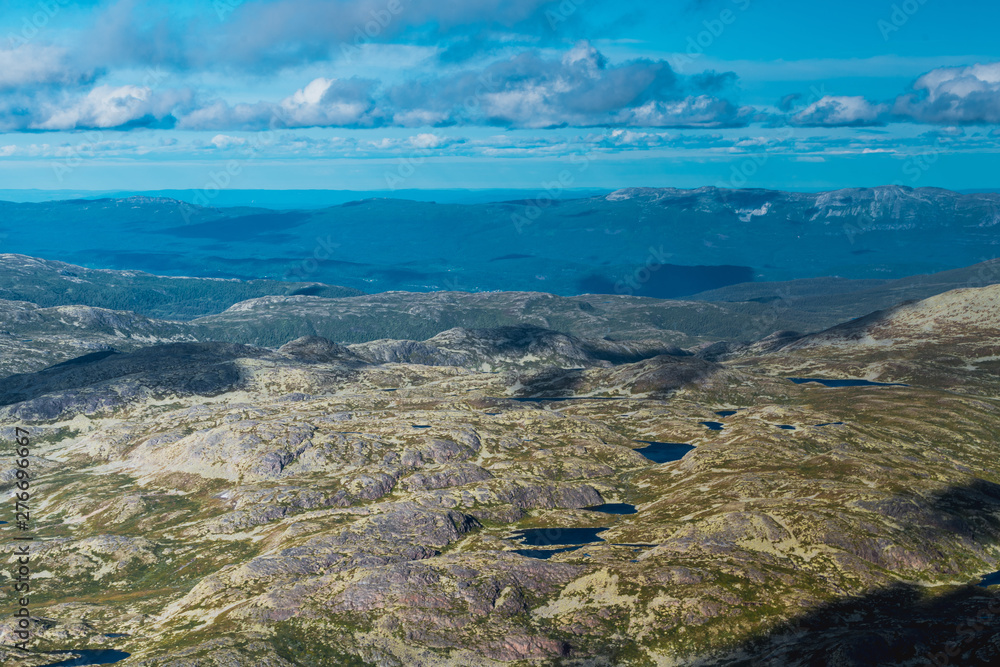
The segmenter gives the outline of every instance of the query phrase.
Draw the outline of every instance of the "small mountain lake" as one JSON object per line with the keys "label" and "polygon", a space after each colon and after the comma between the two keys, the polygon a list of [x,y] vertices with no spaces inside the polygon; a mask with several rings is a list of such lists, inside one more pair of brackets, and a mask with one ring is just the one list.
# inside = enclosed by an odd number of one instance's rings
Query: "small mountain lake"
{"label": "small mountain lake", "polygon": [[43,667],[80,667],[94,665],[104,665],[116,663],[128,658],[130,654],[122,651],[107,649],[80,649],[82,650],[64,651],[53,651],[52,654],[74,654],[80,656],[54,663],[50,663]]}
{"label": "small mountain lake", "polygon": [[519,402],[537,403],[546,402],[574,401],[593,400],[602,400],[606,401],[617,400],[627,400],[626,397],[604,397],[580,396],[578,397],[507,397],[507,400],[511,400]]}
{"label": "small mountain lake", "polygon": [[412,425],[412,428],[419,429],[424,429],[429,428],[432,426],[428,425]]}
{"label": "small mountain lake", "polygon": [[829,426],[844,425],[844,422],[841,422],[837,421],[839,422],[834,422],[824,423],[813,425],[816,427],[824,427]]}
{"label": "small mountain lake", "polygon": [[1000,570],[991,574],[985,575],[977,585],[984,588],[987,588],[991,586],[1000,585]]}
{"label": "small mountain lake", "polygon": [[853,387],[876,386],[884,387],[887,386],[898,386],[907,387],[911,385],[900,383],[880,383],[867,380],[853,379],[836,379],[814,378],[787,378],[791,381],[797,384],[803,384],[813,382],[821,384],[827,387]]}
{"label": "small mountain lake", "polygon": [[527,546],[548,546],[579,545],[603,542],[604,540],[597,535],[608,528],[566,528],[550,527],[552,528],[525,529],[514,531],[514,535],[509,539],[515,539]]}
{"label": "small mountain lake", "polygon": [[721,411],[718,411],[714,413],[718,416],[723,418],[732,416],[737,414],[737,410],[725,410]]}
{"label": "small mountain lake", "polygon": [[709,430],[716,431],[722,431],[724,428],[724,424],[720,422],[708,421],[704,421],[699,424],[706,426]]}
{"label": "small mountain lake", "polygon": [[614,515],[629,515],[638,513],[635,506],[627,503],[604,503],[606,504],[583,508],[584,510]]}
{"label": "small mountain lake", "polygon": [[780,429],[787,430],[796,430],[796,427],[791,425],[778,425],[779,430]]}
{"label": "small mountain lake", "polygon": [[647,443],[646,447],[641,448],[634,450],[648,459],[658,464],[680,460],[685,455],[696,447],[687,444],[679,443],[668,443],[648,441],[640,441]]}

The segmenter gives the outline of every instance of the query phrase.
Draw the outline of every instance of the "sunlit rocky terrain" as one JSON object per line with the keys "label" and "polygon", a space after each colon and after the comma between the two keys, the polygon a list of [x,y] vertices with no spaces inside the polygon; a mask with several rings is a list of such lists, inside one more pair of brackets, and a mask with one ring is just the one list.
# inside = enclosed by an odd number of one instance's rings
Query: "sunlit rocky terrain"
{"label": "sunlit rocky terrain", "polygon": [[[996,590],[975,585],[1000,567],[1000,287],[966,287],[953,278],[938,283],[921,301],[886,304],[811,328],[805,310],[751,311],[769,300],[661,302],[637,297],[552,297],[540,295],[262,295],[188,322],[87,305],[0,303],[3,358],[0,410],[4,491],[13,490],[13,429],[31,431],[37,566],[31,623],[37,638],[31,654],[12,648],[12,622],[0,627],[0,656],[30,667],[51,664],[56,650],[116,649],[131,655],[118,664],[150,667],[336,665],[838,665],[997,664],[1000,658],[1000,604]],[[303,323],[338,320],[347,308],[370,310],[362,340]],[[739,315],[760,329],[748,340],[717,329]],[[423,337],[376,335],[405,327],[404,316],[424,321]],[[669,460],[658,463],[648,443],[684,443]],[[826,386],[808,379],[867,379],[863,386]],[[523,322],[477,320],[487,308]],[[799,318],[805,329],[783,332],[782,319]],[[672,313],[711,313],[700,321]]]}

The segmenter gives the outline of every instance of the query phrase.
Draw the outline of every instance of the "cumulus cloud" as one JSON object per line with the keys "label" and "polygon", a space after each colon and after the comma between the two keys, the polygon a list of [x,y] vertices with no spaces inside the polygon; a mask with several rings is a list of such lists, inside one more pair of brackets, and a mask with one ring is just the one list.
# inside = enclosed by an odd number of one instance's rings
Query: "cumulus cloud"
{"label": "cumulus cloud", "polygon": [[172,113],[178,106],[190,102],[190,91],[174,90],[155,92],[149,87],[130,85],[115,87],[103,85],[92,89],[83,96],[43,103],[37,111],[38,119],[30,124],[29,129],[50,130],[99,129],[122,128],[130,126],[152,126],[172,123]]}
{"label": "cumulus cloud", "polygon": [[310,127],[375,127],[384,124],[373,96],[377,82],[359,79],[339,80],[320,77],[278,103],[263,101],[257,103],[231,105],[219,99],[191,111],[179,119],[178,127],[183,129],[206,130],[259,130]]}
{"label": "cumulus cloud", "polygon": [[29,44],[15,48],[5,49],[0,48],[0,90],[29,86],[74,85],[92,81],[95,73],[91,70],[82,69],[73,62],[66,49],[50,46],[41,46]]}
{"label": "cumulus cloud", "polygon": [[390,85],[363,79],[341,80],[318,78],[279,103],[264,102],[231,106],[218,101],[190,113],[179,121],[181,127],[193,129],[261,129],[271,127],[340,127],[363,128],[390,126],[411,127],[463,125],[489,125],[513,128],[596,127],[733,127],[747,124],[753,111],[706,92],[719,90],[733,80],[732,74],[705,73],[694,77],[681,77],[664,61],[636,60],[612,66],[596,48],[584,41],[554,60],[530,50],[491,64],[481,71],[462,71],[443,76],[423,78]]}
{"label": "cumulus cloud", "polygon": [[950,125],[993,124],[1000,123],[1000,62],[962,67],[952,67],[935,69],[922,76],[913,84],[914,92],[897,98],[892,112],[898,117],[919,122]]}
{"label": "cumulus cloud", "polygon": [[220,150],[224,150],[236,147],[244,146],[247,142],[245,138],[226,135],[222,134],[218,134],[211,139],[210,143]]}
{"label": "cumulus cloud", "polygon": [[883,117],[887,110],[885,105],[875,104],[860,96],[825,96],[792,117],[791,122],[796,125],[819,127],[858,127],[883,124]]}
{"label": "cumulus cloud", "polygon": [[130,85],[116,86],[100,85],[96,86],[42,88],[10,91],[0,96],[0,131],[60,131],[90,129],[127,129],[141,127],[167,128],[174,125],[176,115],[189,112],[194,95],[189,89],[173,89],[157,90],[147,86]]}
{"label": "cumulus cloud", "polygon": [[432,149],[441,147],[449,143],[447,138],[436,134],[428,133],[423,133],[408,138],[409,144],[415,148],[420,149]]}
{"label": "cumulus cloud", "polygon": [[[529,33],[556,38],[561,25],[575,23],[583,12],[565,12],[552,0],[464,0],[460,2],[436,0],[224,0],[203,3],[199,14],[172,12],[167,5],[149,0],[119,0],[105,4],[96,14],[80,56],[105,66],[168,64],[183,68],[234,68],[257,72],[340,57],[365,44],[390,42],[401,39],[437,45],[466,40],[478,34],[476,51],[487,51],[494,42],[490,35],[524,28]],[[559,12],[563,20],[553,23],[548,18],[546,12]]]}
{"label": "cumulus cloud", "polygon": [[339,80],[323,78],[317,78],[280,104],[281,116],[284,123],[290,126],[372,126],[378,124],[376,114],[376,104],[372,94],[377,82],[361,79]]}
{"label": "cumulus cloud", "polygon": [[[919,77],[912,85],[912,92],[901,95],[887,103],[872,101],[860,96],[825,96],[803,110],[783,118],[793,125],[817,127],[857,127],[883,125],[890,121],[912,122],[948,126],[1000,124],[1000,62],[960,67],[947,67],[935,69]],[[800,95],[788,95],[782,99],[778,106],[781,111],[790,113]]]}

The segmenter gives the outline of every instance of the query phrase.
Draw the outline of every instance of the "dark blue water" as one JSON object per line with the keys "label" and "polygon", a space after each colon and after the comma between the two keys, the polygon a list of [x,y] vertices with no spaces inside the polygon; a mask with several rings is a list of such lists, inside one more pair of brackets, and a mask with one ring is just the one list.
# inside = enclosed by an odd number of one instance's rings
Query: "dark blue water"
{"label": "dark blue water", "polygon": [[429,428],[432,426],[428,425],[412,425],[413,428],[420,429],[424,429]]}
{"label": "dark blue water", "polygon": [[865,380],[851,379],[834,379],[812,378],[787,378],[791,381],[797,384],[803,384],[811,382],[815,382],[823,385],[827,387],[851,387],[874,386],[901,386],[905,387],[909,386],[908,384],[896,383],[882,383]]}
{"label": "dark blue water", "polygon": [[514,550],[514,553],[531,558],[537,559],[546,560],[559,553],[575,551],[581,548],[580,546],[575,546],[573,547],[569,547],[557,549],[532,549]]}
{"label": "dark blue water", "polygon": [[680,460],[687,453],[695,448],[693,446],[681,443],[669,443],[646,441],[642,442],[647,442],[648,446],[634,450],[648,459],[658,464]]}
{"label": "dark blue water", "polygon": [[1000,571],[998,571],[984,576],[978,585],[985,588],[996,585],[1000,585]]}
{"label": "dark blue water", "polygon": [[601,542],[605,541],[597,535],[608,528],[554,528],[530,529],[516,530],[511,539],[515,539],[528,546],[581,545]]}
{"label": "dark blue water", "polygon": [[636,514],[637,511],[634,505],[623,503],[606,503],[601,505],[584,508],[585,510],[615,515],[627,515]]}
{"label": "dark blue water", "polygon": [[530,397],[526,398],[516,397],[512,398],[508,397],[509,400],[532,403],[583,400],[627,400],[626,397],[591,397],[584,396],[580,397]]}
{"label": "dark blue water", "polygon": [[720,422],[704,421],[699,423],[705,426],[710,430],[717,431],[722,431],[724,428],[724,424]]}
{"label": "dark blue water", "polygon": [[716,415],[723,418],[735,415],[738,412],[735,410],[724,410],[715,412]]}
{"label": "dark blue water", "polygon": [[[755,279],[755,270],[750,267],[734,265],[712,266],[695,266],[660,264],[655,271],[651,272],[648,279],[635,288],[634,295],[662,299],[668,299],[692,295],[700,292],[712,290],[738,283],[751,282]],[[578,281],[578,292],[585,294],[620,294],[622,275],[603,275],[594,273]]]}
{"label": "dark blue water", "polygon": [[832,422],[828,423],[824,423],[815,425],[815,427],[822,427],[836,425],[844,425],[844,422]]}
{"label": "dark blue water", "polygon": [[796,430],[796,427],[789,425],[778,425],[779,430],[780,429],[789,430]]}
{"label": "dark blue water", "polygon": [[51,653],[62,654],[78,654],[79,658],[72,658],[44,666],[46,667],[79,667],[93,665],[103,665],[116,663],[129,657],[131,654],[122,651],[106,649],[81,649],[83,650],[65,651],[54,651]]}

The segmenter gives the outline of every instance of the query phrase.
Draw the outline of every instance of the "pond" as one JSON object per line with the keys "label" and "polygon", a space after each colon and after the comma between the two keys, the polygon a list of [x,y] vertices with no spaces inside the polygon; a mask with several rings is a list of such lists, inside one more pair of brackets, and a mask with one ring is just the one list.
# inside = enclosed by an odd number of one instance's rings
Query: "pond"
{"label": "pond", "polygon": [[844,422],[838,422],[833,422],[817,424],[816,423],[815,427],[822,427],[838,425],[844,425]]}
{"label": "pond", "polygon": [[779,430],[780,429],[787,430],[796,430],[796,427],[791,425],[778,425]]}
{"label": "pond", "polygon": [[517,530],[511,538],[519,541],[526,546],[552,546],[579,545],[603,542],[604,540],[597,535],[607,530],[607,527],[591,528],[569,528],[549,527],[551,528],[527,529]]}
{"label": "pond", "polygon": [[419,429],[424,429],[429,428],[432,426],[428,425],[412,425],[412,428]]}
{"label": "pond", "polygon": [[50,663],[43,667],[80,667],[94,665],[104,665],[116,663],[128,658],[130,654],[122,651],[107,649],[82,649],[70,651],[52,651],[53,654],[69,654],[79,656],[54,663]]}
{"label": "pond", "polygon": [[708,421],[704,421],[699,424],[706,426],[709,430],[718,431],[722,431],[724,428],[724,424],[720,422]]}
{"label": "pond", "polygon": [[725,410],[721,411],[718,411],[714,413],[718,416],[723,418],[732,416],[737,414],[737,410]]}
{"label": "pond", "polygon": [[556,554],[575,551],[581,548],[581,546],[570,547],[555,549],[530,549],[514,550],[514,553],[531,558],[543,560],[547,560]]}
{"label": "pond", "polygon": [[886,386],[898,386],[907,387],[911,385],[900,383],[882,383],[865,380],[855,379],[836,379],[814,378],[787,378],[791,381],[797,384],[803,384],[813,382],[821,384],[827,387],[852,387],[875,386],[885,387]]}
{"label": "pond", "polygon": [[614,515],[629,515],[638,513],[635,506],[627,503],[604,503],[606,504],[583,508],[584,510]]}
{"label": "pond", "polygon": [[507,397],[507,400],[511,400],[519,402],[539,403],[544,402],[575,401],[592,400],[602,400],[606,401],[615,400],[627,400],[627,397],[603,397],[581,396],[579,397]]}
{"label": "pond", "polygon": [[680,460],[685,455],[696,447],[687,444],[679,443],[668,443],[648,441],[640,441],[646,443],[648,446],[634,450],[653,462],[658,464]]}
{"label": "pond", "polygon": [[978,586],[985,588],[987,588],[991,586],[1000,585],[1000,571],[998,571],[993,573],[986,575],[982,578]]}

